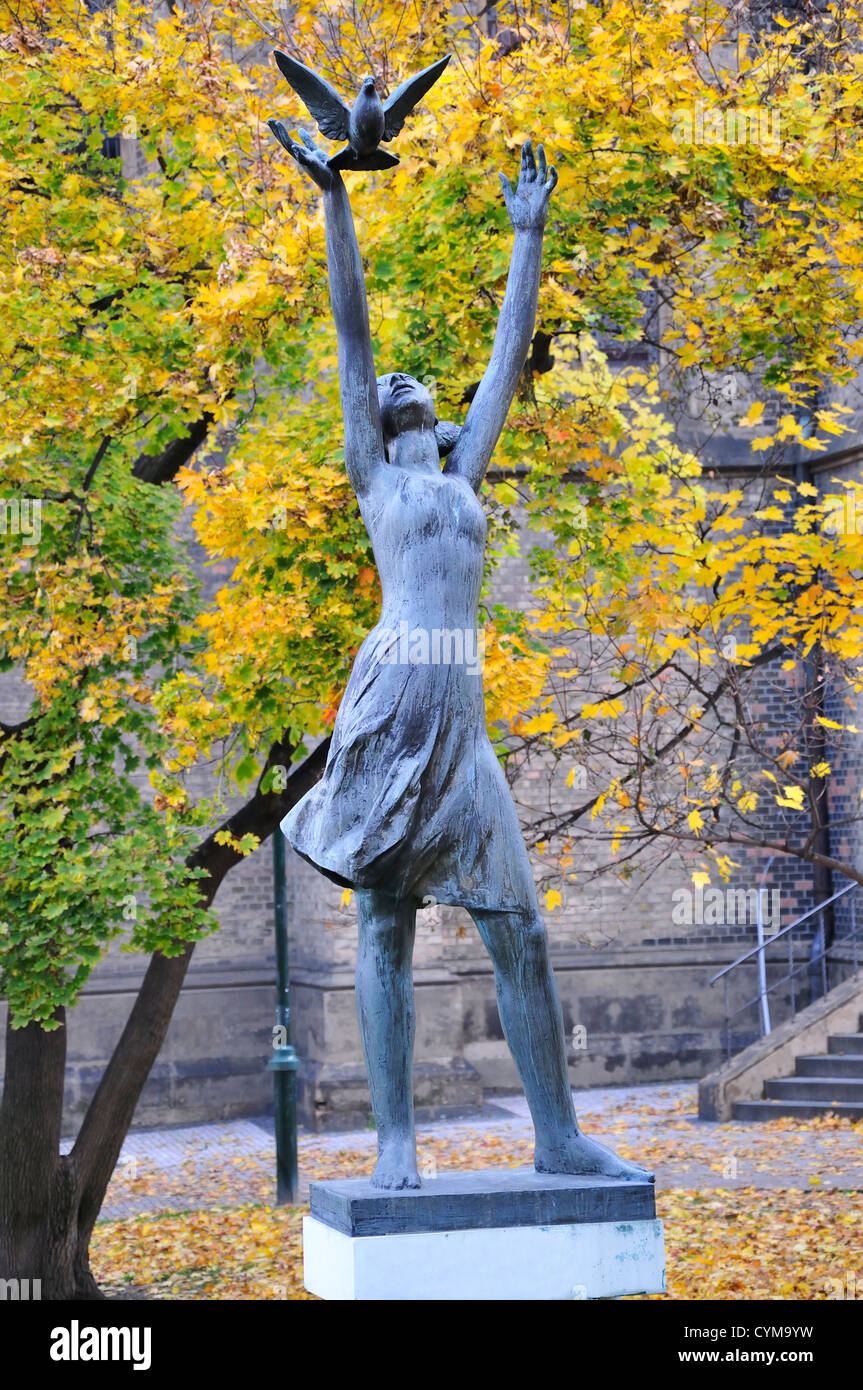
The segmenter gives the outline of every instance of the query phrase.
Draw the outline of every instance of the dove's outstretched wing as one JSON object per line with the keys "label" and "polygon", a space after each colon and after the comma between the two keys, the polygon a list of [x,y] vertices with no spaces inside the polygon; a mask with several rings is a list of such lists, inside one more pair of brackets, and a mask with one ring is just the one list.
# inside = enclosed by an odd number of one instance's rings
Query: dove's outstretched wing
{"label": "dove's outstretched wing", "polygon": [[324,79],[285,53],[275,49],[274,55],[279,68],[285,78],[300,97],[315,120],[322,134],[333,141],[342,141],[348,138],[350,110],[336,90]]}
{"label": "dove's outstretched wing", "polygon": [[449,54],[403,83],[395,90],[384,105],[385,127],[382,139],[388,141],[394,139],[400,132],[408,115],[443,72],[450,60]]}

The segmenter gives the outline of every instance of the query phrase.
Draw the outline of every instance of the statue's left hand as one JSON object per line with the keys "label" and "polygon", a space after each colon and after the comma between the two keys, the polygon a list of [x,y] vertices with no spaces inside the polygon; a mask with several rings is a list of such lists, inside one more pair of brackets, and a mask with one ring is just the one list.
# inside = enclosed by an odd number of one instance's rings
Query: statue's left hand
{"label": "statue's left hand", "polygon": [[299,130],[301,144],[292,139],[281,121],[271,120],[267,123],[282,145],[295,159],[300,166],[324,192],[330,190],[338,176],[328,165],[328,155],[316,147],[309,132],[305,130]]}
{"label": "statue's left hand", "polygon": [[558,175],[554,167],[548,167],[543,146],[539,144],[535,158],[531,142],[527,141],[523,147],[518,185],[515,191],[504,174],[499,175],[507,208],[514,229],[542,229],[545,225],[550,197],[557,183]]}

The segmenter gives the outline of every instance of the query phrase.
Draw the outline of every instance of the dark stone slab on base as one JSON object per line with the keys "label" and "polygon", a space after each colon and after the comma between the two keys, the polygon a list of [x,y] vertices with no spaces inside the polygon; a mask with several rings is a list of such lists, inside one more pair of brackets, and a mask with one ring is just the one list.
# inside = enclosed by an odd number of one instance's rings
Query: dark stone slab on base
{"label": "dark stone slab on base", "polygon": [[418,1190],[388,1191],[373,1187],[368,1177],[310,1184],[310,1214],[325,1224],[350,1236],[364,1236],[477,1229],[646,1220],[655,1218],[655,1185],[594,1177],[540,1174],[530,1169],[449,1174],[424,1181]]}

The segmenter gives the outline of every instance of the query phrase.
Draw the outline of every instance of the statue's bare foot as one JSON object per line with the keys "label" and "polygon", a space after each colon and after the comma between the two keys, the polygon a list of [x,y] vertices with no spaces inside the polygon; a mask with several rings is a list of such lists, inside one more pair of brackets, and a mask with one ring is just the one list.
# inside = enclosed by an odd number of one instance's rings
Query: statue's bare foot
{"label": "statue's bare foot", "polygon": [[377,1163],[371,1181],[373,1186],[392,1190],[415,1189],[422,1187],[417,1170],[415,1144],[412,1140],[396,1140],[381,1144]]}
{"label": "statue's bare foot", "polygon": [[559,1143],[542,1147],[536,1145],[534,1165],[537,1172],[608,1177],[626,1181],[654,1183],[655,1176],[643,1168],[620,1157],[604,1145],[579,1133]]}

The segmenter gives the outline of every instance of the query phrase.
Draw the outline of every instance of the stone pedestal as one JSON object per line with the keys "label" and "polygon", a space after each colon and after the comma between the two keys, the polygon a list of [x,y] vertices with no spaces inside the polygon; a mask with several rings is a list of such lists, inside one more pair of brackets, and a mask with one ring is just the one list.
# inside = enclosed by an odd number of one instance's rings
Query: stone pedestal
{"label": "stone pedestal", "polygon": [[418,1191],[383,1192],[363,1178],[310,1185],[310,1216],[304,1221],[304,1279],[307,1290],[329,1300],[564,1300],[605,1298],[666,1290],[662,1223],[655,1218],[654,1185],[593,1178],[539,1174],[526,1169],[453,1174],[425,1181]]}

